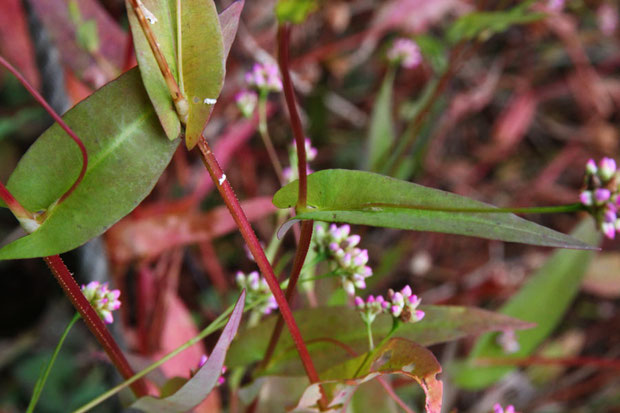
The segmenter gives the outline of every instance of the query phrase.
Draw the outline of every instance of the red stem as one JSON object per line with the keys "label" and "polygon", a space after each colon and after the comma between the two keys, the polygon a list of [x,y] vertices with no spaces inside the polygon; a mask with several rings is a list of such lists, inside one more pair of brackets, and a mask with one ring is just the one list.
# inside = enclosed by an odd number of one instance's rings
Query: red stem
{"label": "red stem", "polygon": [[205,138],[201,136],[198,142],[198,146],[202,154],[203,161],[213,181],[221,195],[238,227],[270,289],[279,307],[297,349],[307,375],[311,383],[317,383],[319,378],[299,329],[295,321],[287,301],[279,285],[273,270],[232,188],[217,161]]}
{"label": "red stem", "polygon": [[[313,221],[303,221],[301,225],[301,232],[298,246],[293,265],[293,267],[285,295],[287,301],[290,305],[294,294],[297,282],[311,242],[313,226]],[[266,352],[260,367],[265,369],[272,357],[276,346],[281,334],[284,324],[283,316],[279,316],[278,318],[267,348]]]}
{"label": "red stem", "polygon": [[82,180],[86,172],[88,164],[88,157],[86,149],[82,141],[75,133],[62,119],[20,72],[1,56],[0,57],[0,64],[12,73],[35,99],[50,115],[78,146],[82,155],[82,168],[78,177],[73,184],[60,198],[58,202],[59,204],[63,201],[75,190]]}
{"label": "red stem", "polygon": [[[89,329],[102,346],[119,372],[125,379],[129,379],[135,374],[123,354],[118,345],[107,329],[103,321],[97,314],[84,295],[59,255],[56,255],[43,258],[63,290],[65,294],[79,313]],[[147,395],[148,391],[144,380],[138,380],[130,386],[137,397]]]}
{"label": "red stem", "polygon": [[19,219],[34,219],[34,214],[24,208],[14,197],[7,189],[1,181],[0,183],[0,197],[15,216]]}
{"label": "red stem", "polygon": [[283,81],[283,89],[290,117],[291,124],[296,144],[298,163],[299,189],[298,194],[297,208],[304,209],[307,203],[307,163],[305,147],[305,139],[301,122],[296,103],[293,85],[291,79],[289,68],[290,25],[285,23],[279,26],[278,31],[278,61]]}

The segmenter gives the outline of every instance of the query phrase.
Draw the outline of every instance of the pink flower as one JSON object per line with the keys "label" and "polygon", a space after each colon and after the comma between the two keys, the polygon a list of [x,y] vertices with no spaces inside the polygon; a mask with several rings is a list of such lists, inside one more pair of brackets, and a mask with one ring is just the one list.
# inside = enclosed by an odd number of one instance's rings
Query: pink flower
{"label": "pink flower", "polygon": [[86,298],[93,307],[99,316],[103,319],[105,323],[110,324],[114,321],[112,312],[120,308],[121,304],[119,298],[121,293],[120,290],[108,290],[108,283],[100,283],[97,281],[93,281],[86,285],[82,285],[81,290]]}
{"label": "pink flower", "polygon": [[400,38],[395,40],[392,46],[387,53],[387,57],[390,62],[401,65],[403,67],[409,69],[413,68],[421,64],[422,60],[422,56],[418,45],[413,40],[406,38]]}

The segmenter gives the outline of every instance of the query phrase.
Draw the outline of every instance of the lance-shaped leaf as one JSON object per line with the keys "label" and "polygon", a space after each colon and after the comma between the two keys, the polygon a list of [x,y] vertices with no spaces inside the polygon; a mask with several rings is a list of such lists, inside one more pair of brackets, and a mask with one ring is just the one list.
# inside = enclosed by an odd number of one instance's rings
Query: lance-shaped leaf
{"label": "lance-shaped leaf", "polygon": [[[294,315],[311,354],[313,361],[319,372],[324,370],[345,359],[350,358],[348,350],[360,354],[366,351],[368,347],[366,327],[357,310],[346,307],[320,307],[296,311]],[[426,315],[422,322],[402,325],[395,335],[414,341],[423,346],[428,346],[486,332],[528,328],[532,325],[507,316],[475,308],[451,306],[421,306]],[[243,331],[233,343],[228,356],[228,364],[231,368],[245,366],[261,360],[265,352],[276,321],[275,317],[270,317],[254,327]],[[287,335],[283,335],[278,342],[272,361],[267,367],[265,374],[292,375],[303,374],[303,367],[299,361],[292,339]],[[375,342],[379,342],[390,332],[392,325],[392,317],[386,314],[378,315],[373,325],[373,334]]]}
{"label": "lance-shaped leaf", "polygon": [[393,127],[392,108],[394,79],[396,72],[395,67],[390,67],[385,76],[373,107],[367,140],[367,144],[365,164],[365,169],[374,171],[378,171],[380,166],[379,162],[387,157],[387,153],[395,140]]}
{"label": "lance-shaped leaf", "polygon": [[241,294],[221,335],[205,364],[198,370],[194,376],[170,396],[160,399],[150,396],[143,397],[134,402],[131,407],[148,413],[181,413],[191,410],[203,401],[209,394],[215,386],[222,370],[228,348],[238,329],[243,313],[245,298],[245,289]]}
{"label": "lance-shaped leaf", "polygon": [[393,338],[377,349],[368,358],[366,354],[336,366],[322,374],[323,382],[314,384],[307,388],[293,412],[300,412],[319,411],[317,403],[321,397],[321,385],[329,401],[329,411],[341,411],[342,407],[347,405],[359,385],[376,377],[388,374],[397,374],[406,376],[418,382],[426,394],[425,411],[429,413],[440,413],[442,403],[442,382],[435,377],[441,372],[441,366],[429,350],[413,342],[399,338]]}
{"label": "lance-shaped leaf", "polygon": [[224,56],[224,44],[217,12],[213,0],[185,0],[181,3],[181,37],[180,41],[181,55],[180,67],[185,95],[189,104],[189,115],[186,127],[186,147],[191,150],[197,143],[209,117],[216,100],[219,96],[223,83],[225,71]]}
{"label": "lance-shaped leaf", "polygon": [[246,0],[237,0],[231,4],[219,14],[219,20],[223,39],[224,55],[223,60],[225,65],[228,56],[237,33],[240,17]]}
{"label": "lance-shaped leaf", "polygon": [[131,70],[113,82],[109,83],[68,112],[63,118],[84,142],[89,158],[86,174],[77,189],[60,204],[53,205],[73,184],[81,169],[82,159],[78,147],[56,123],[39,137],[22,158],[7,183],[7,187],[26,208],[32,211],[48,209],[46,221],[34,232],[7,245],[0,250],[0,259],[30,258],[58,254],[75,248],[103,232],[138,205],[150,192],[170,160],[179,142],[167,140],[144,89],[137,70]]}
{"label": "lance-shaped leaf", "polygon": [[[515,353],[506,354],[497,342],[498,334],[488,334],[479,339],[466,361],[458,370],[454,381],[463,388],[480,389],[489,386],[516,368],[511,366],[481,366],[479,362],[483,359],[504,358],[504,359],[528,357],[556,328],[579,290],[581,282],[594,253],[590,251],[580,251],[562,250],[554,253],[546,262],[506,304],[500,311],[504,314],[535,323],[537,327],[515,333],[515,338],[520,348]],[[572,235],[589,243],[599,243],[600,235],[596,230],[591,219],[587,219],[579,225]]]}
{"label": "lance-shaped leaf", "polygon": [[[144,86],[153,105],[160,121],[169,139],[176,139],[181,134],[181,124],[174,106],[173,100],[165,80],[129,0],[126,0],[127,12],[132,34],[136,56]],[[142,0],[145,10],[144,12],[150,24],[150,28],[157,41],[159,48],[167,62],[173,77],[178,82],[178,72],[175,40],[176,36],[175,9],[176,0]]]}
{"label": "lance-shaped leaf", "polygon": [[[544,246],[581,249],[591,249],[595,248],[574,238],[518,217],[514,214],[490,212],[493,206],[458,195],[373,173],[360,171],[335,169],[316,172],[308,177],[308,204],[310,208],[299,213],[295,218],[332,222],[339,222],[422,231],[429,231],[473,236],[482,238]],[[278,208],[289,208],[295,206],[297,201],[298,184],[297,180],[280,189],[275,195],[273,201]],[[473,212],[479,210],[486,212]]]}

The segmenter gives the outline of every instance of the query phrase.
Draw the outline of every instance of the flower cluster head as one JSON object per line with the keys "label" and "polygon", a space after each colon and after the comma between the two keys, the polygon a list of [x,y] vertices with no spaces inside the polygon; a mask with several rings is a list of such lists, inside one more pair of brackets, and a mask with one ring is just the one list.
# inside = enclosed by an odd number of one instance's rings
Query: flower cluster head
{"label": "flower cluster head", "polygon": [[507,330],[498,335],[496,340],[498,344],[506,354],[512,354],[516,352],[520,349],[520,345],[516,337],[514,330]]}
{"label": "flower cluster head", "polygon": [[355,298],[355,304],[358,309],[361,313],[361,317],[365,323],[372,323],[377,315],[387,311],[391,304],[387,301],[380,295],[375,298],[372,294],[364,301],[361,297],[357,296]]}
{"label": "flower cluster head", "polygon": [[278,308],[276,301],[270,290],[268,285],[265,279],[259,275],[258,271],[254,271],[246,275],[242,272],[237,272],[236,276],[236,280],[238,287],[246,289],[246,299],[249,304],[266,298],[267,300],[254,309],[264,314],[269,314],[274,310]]}
{"label": "flower cluster head", "polygon": [[421,304],[421,299],[412,293],[412,288],[407,284],[401,291],[395,292],[391,288],[388,292],[388,296],[391,302],[391,305],[389,311],[393,317],[398,318],[404,322],[414,323],[423,319],[425,315],[424,311],[416,309]]}
{"label": "flower cluster head", "polygon": [[412,288],[408,285],[398,292],[394,292],[391,288],[388,292],[389,301],[380,295],[376,297],[370,295],[365,301],[360,297],[355,297],[355,305],[360,312],[364,322],[368,323],[372,323],[378,314],[387,313],[400,320],[407,323],[414,323],[422,320],[425,315],[424,311],[416,310],[422,300],[412,293]]}
{"label": "flower cluster head", "polygon": [[413,40],[406,38],[399,38],[394,41],[391,47],[387,52],[387,57],[390,62],[394,64],[399,64],[403,67],[409,69],[416,67],[422,62],[422,55],[419,47]]}
{"label": "flower cluster head", "polygon": [[612,36],[615,32],[617,28],[618,24],[618,12],[616,8],[609,3],[605,1],[597,10],[597,20],[599,28],[604,35],[608,36]]}
{"label": "flower cluster head", "polygon": [[548,0],[547,3],[547,9],[552,12],[557,13],[562,12],[565,6],[565,0]]}
{"label": "flower cluster head", "polygon": [[[283,177],[287,182],[291,182],[298,179],[298,166],[295,141],[289,147],[289,157],[291,166],[283,169]],[[307,166],[306,171],[307,175],[313,173],[312,169],[308,166],[308,162],[314,160],[318,154],[318,150],[312,146],[309,138],[305,138],[305,150],[306,154]]]}
{"label": "flower cluster head", "polygon": [[513,405],[509,405],[505,408],[502,407],[501,404],[497,403],[493,406],[493,413],[516,413]]}
{"label": "flower cluster head", "polygon": [[268,93],[269,92],[278,92],[282,91],[283,85],[279,73],[277,65],[270,63],[261,64],[259,63],[255,63],[251,71],[247,72],[245,76],[245,80],[248,85],[262,92]]}
{"label": "flower cluster head", "polygon": [[244,117],[249,118],[253,113],[257,104],[258,96],[255,91],[247,90],[240,90],[235,96],[235,101],[239,110],[240,110]]}
{"label": "flower cluster head", "polygon": [[373,274],[372,269],[367,265],[369,257],[367,250],[355,247],[360,243],[360,236],[355,234],[350,235],[350,226],[345,224],[339,227],[332,223],[327,231],[323,226],[317,226],[316,233],[316,242],[321,250],[327,254],[335,265],[334,266],[341,274],[341,281],[344,289],[350,295],[355,295],[355,288],[362,289],[366,289],[366,284],[365,279],[369,277]]}
{"label": "flower cluster head", "polygon": [[[191,371],[191,375],[192,377],[196,374],[199,369],[205,365],[208,359],[207,355],[203,354],[200,359],[198,366],[196,369]],[[223,367],[222,365],[221,375],[218,379],[217,382],[217,386],[221,385],[225,382],[225,378],[222,376],[226,373],[227,369],[228,368],[224,365]]]}
{"label": "flower cluster head", "polygon": [[86,298],[93,307],[99,316],[103,319],[105,323],[110,324],[114,321],[112,312],[120,308],[121,304],[119,299],[120,293],[119,289],[109,290],[107,283],[100,283],[96,281],[93,281],[86,285],[82,285],[81,290]]}
{"label": "flower cluster head", "polygon": [[586,165],[585,189],[580,194],[580,201],[589,211],[596,220],[600,230],[611,240],[615,237],[616,232],[620,232],[620,220],[617,215],[620,204],[620,173],[617,169],[615,160],[608,158],[603,158],[598,165],[591,158]]}

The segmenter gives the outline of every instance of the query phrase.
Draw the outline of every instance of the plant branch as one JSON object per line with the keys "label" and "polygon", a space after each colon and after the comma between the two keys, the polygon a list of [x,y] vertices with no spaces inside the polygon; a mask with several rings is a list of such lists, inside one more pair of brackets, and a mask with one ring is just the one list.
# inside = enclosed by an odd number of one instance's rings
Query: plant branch
{"label": "plant branch", "polygon": [[24,220],[35,220],[35,215],[31,212],[25,209],[14,197],[8,190],[4,185],[4,184],[0,182],[0,198],[7,206],[10,210],[21,223]]}
{"label": "plant branch", "polygon": [[297,107],[294,91],[289,69],[289,54],[290,32],[290,25],[286,23],[279,26],[278,31],[278,63],[282,75],[283,85],[283,89],[287,106],[289,112],[292,129],[295,140],[298,162],[299,189],[298,194],[297,208],[302,210],[306,208],[307,200],[307,161],[305,147],[305,139],[302,126],[301,121]]}
{"label": "plant branch", "polygon": [[279,160],[268,131],[267,122],[267,97],[266,93],[261,92],[258,102],[258,108],[259,122],[258,126],[259,132],[267,151],[268,155],[276,173],[279,182],[283,187],[285,183],[283,176],[283,169]]}
{"label": "plant branch", "polygon": [[[93,308],[82,292],[79,286],[58,254],[53,256],[44,257],[44,260],[66,295],[78,312],[91,332],[102,346],[121,375],[126,379],[132,377],[134,373],[127,360],[124,356],[118,345],[106,327],[103,321]],[[148,390],[144,381],[139,381],[132,384],[132,389],[136,396],[140,397],[148,394]]]}
{"label": "plant branch", "polygon": [[47,364],[44,370],[36,382],[32,397],[27,408],[27,413],[33,412],[39,399],[52,368],[63,344],[69,332],[75,323],[79,320],[80,316],[77,312],[65,329],[56,346],[51,358]]}
{"label": "plant branch", "polygon": [[[301,225],[301,233],[297,250],[287,288],[285,295],[290,306],[299,277],[311,242],[313,227],[313,221],[303,221]],[[262,361],[259,366],[259,369],[264,369],[268,364],[272,357],[281,334],[284,324],[284,320],[281,314],[278,318],[270,339],[268,346]]]}
{"label": "plant branch", "polygon": [[[86,324],[89,329],[104,349],[119,372],[123,377],[128,378],[134,375],[133,371],[116,342],[109,332],[104,323],[84,295],[77,283],[59,255],[44,257],[43,258],[64,292]],[[141,381],[135,383],[131,388],[137,396],[147,395],[148,391],[145,382]],[[10,198],[10,201],[15,203],[18,207],[26,211],[23,207],[1,183],[0,185],[1,193]]]}
{"label": "plant branch", "polygon": [[203,161],[213,181],[224,200],[243,237],[246,242],[278,305],[295,344],[307,375],[311,383],[319,382],[319,378],[299,329],[295,321],[287,301],[279,285],[273,270],[232,188],[227,180],[205,138],[201,136],[198,142],[198,146],[202,154]]}
{"label": "plant branch", "polygon": [[152,51],[156,61],[163,76],[171,96],[180,120],[183,124],[187,124],[189,105],[183,93],[175,79],[167,62],[158,44],[145,13],[150,13],[144,6],[140,0],[129,0],[129,1]]}
{"label": "plant branch", "polygon": [[0,55],[0,64],[12,73],[35,99],[40,104],[79,147],[82,157],[82,167],[79,175],[73,184],[59,199],[56,203],[60,203],[66,199],[77,187],[81,182],[86,172],[88,164],[88,157],[86,149],[82,141],[54,110],[31,84],[27,80],[23,75],[6,60]]}

